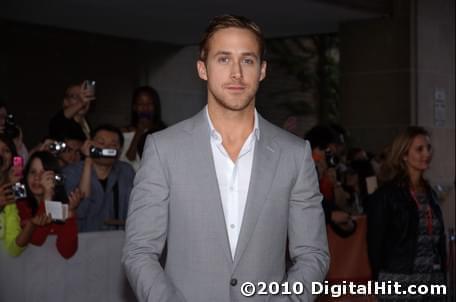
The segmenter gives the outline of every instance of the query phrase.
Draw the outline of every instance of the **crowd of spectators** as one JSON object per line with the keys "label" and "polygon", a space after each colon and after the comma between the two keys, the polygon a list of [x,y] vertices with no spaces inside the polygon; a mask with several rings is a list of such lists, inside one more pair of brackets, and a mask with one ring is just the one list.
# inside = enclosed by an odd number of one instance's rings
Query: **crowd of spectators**
{"label": "crowd of spectators", "polygon": [[[93,130],[86,117],[92,103],[96,98],[94,85],[89,81],[70,85],[64,92],[61,109],[50,119],[48,135],[36,146],[28,150],[22,140],[22,130],[4,103],[0,103],[0,238],[9,254],[17,257],[29,243],[38,246],[42,245],[49,235],[56,235],[56,246],[59,253],[66,259],[71,257],[77,252],[78,242],[78,232],[86,232],[124,229],[130,192],[147,135],[165,128],[162,120],[159,95],[151,86],[138,87],[133,94],[131,106],[131,124],[121,129],[110,124],[100,125]],[[61,217],[52,217],[56,207]]]}

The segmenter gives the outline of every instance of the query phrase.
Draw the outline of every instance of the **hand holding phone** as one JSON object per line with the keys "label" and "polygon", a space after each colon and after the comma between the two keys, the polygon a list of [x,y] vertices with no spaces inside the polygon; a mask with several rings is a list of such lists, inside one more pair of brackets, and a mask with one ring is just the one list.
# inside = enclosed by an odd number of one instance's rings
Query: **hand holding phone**
{"label": "hand holding phone", "polygon": [[23,176],[24,161],[22,157],[20,156],[15,156],[13,159],[13,177],[16,178],[21,179]]}
{"label": "hand holding phone", "polygon": [[95,98],[96,86],[96,81],[90,80],[85,80],[83,83],[83,95],[88,97],[90,99],[88,100],[93,100]]}

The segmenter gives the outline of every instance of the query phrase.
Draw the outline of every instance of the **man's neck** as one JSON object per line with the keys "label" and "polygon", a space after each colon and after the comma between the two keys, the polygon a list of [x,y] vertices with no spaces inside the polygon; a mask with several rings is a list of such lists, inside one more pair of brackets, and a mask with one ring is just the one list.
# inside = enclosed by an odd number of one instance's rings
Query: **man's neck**
{"label": "man's neck", "polygon": [[209,102],[208,107],[209,118],[210,118],[214,128],[220,133],[223,139],[234,140],[245,140],[253,130],[254,126],[255,118],[255,109],[253,105],[241,111],[236,111],[230,110],[216,106],[212,106]]}
{"label": "man's neck", "polygon": [[213,126],[222,137],[222,143],[229,156],[233,162],[236,162],[239,154],[245,142],[254,129],[255,117],[255,110],[253,105],[241,111],[234,111],[218,107],[219,106],[212,106],[209,102],[208,109],[209,117]]}

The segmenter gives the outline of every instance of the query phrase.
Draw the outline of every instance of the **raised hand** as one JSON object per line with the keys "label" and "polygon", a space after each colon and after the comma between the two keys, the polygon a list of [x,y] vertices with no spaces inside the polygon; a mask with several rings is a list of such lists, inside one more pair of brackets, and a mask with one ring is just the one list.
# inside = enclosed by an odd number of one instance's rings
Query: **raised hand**
{"label": "raised hand", "polygon": [[83,197],[83,195],[80,189],[78,188],[77,188],[71,192],[68,197],[69,215],[70,217],[74,215],[74,213],[79,205],[81,200]]}
{"label": "raised hand", "polygon": [[0,187],[0,208],[2,208],[6,205],[12,203],[16,202],[15,201],[14,193],[12,189],[12,183],[8,183],[1,186]]}
{"label": "raised hand", "polygon": [[47,200],[52,200],[54,194],[55,182],[55,173],[52,171],[48,170],[48,171],[43,172],[40,179],[40,183],[43,188],[44,192],[44,199]]}

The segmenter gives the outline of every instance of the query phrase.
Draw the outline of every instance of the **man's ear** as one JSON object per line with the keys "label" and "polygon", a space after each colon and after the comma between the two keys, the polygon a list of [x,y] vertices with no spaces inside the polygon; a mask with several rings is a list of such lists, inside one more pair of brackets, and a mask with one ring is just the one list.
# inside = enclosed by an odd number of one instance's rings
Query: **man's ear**
{"label": "man's ear", "polygon": [[203,60],[198,60],[197,63],[197,69],[199,77],[203,80],[206,80],[207,82],[207,71],[206,67],[205,62],[201,61]]}
{"label": "man's ear", "polygon": [[262,81],[266,76],[267,62],[264,60],[263,60],[260,67],[260,81]]}

